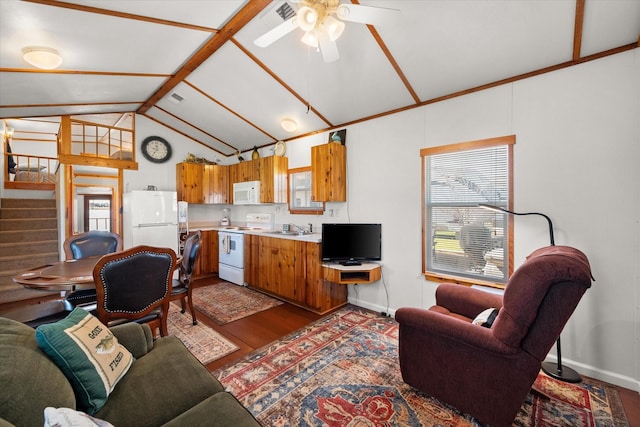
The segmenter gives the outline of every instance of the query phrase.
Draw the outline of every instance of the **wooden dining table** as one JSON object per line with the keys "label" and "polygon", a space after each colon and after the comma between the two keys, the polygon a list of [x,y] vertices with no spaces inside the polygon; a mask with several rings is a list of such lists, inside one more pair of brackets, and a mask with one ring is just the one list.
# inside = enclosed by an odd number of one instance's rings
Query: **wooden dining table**
{"label": "wooden dining table", "polygon": [[[45,291],[61,291],[61,298],[40,304],[36,304],[21,308],[10,316],[6,316],[19,321],[25,322],[69,310],[69,305],[65,303],[64,295],[69,292],[86,289],[95,289],[93,270],[101,256],[87,258],[66,260],[33,268],[17,274],[13,277],[13,281],[30,289]],[[183,257],[177,256],[176,269],[180,266]]]}
{"label": "wooden dining table", "polygon": [[93,269],[101,257],[97,256],[93,257],[60,261],[55,263],[34,268],[18,274],[14,276],[13,281],[31,289],[47,291],[73,291],[83,289],[95,288],[93,276]]}

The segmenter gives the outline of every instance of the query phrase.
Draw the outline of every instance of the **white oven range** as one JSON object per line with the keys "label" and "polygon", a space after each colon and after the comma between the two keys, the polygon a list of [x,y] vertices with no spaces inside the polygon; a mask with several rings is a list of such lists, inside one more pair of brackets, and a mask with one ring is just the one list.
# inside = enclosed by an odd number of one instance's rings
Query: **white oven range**
{"label": "white oven range", "polygon": [[219,278],[242,286],[244,285],[244,235],[242,232],[224,231],[219,231]]}
{"label": "white oven range", "polygon": [[273,229],[273,214],[247,214],[246,221],[246,227],[226,227],[219,231],[219,278],[241,286],[245,286],[244,277],[244,232],[248,230],[257,231]]}

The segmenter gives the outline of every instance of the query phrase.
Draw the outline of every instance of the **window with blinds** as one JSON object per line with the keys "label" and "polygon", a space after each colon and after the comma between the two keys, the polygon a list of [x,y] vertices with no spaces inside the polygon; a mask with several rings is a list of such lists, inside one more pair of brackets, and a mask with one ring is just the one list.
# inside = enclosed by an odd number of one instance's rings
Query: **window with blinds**
{"label": "window with blinds", "polygon": [[479,204],[489,204],[507,209],[511,209],[512,179],[512,148],[515,141],[515,136],[508,136],[420,150],[423,161],[424,190],[423,194],[424,224],[424,237],[423,270],[429,279],[455,281],[461,283],[505,284],[510,274],[512,266],[512,228],[508,214],[482,209]]}

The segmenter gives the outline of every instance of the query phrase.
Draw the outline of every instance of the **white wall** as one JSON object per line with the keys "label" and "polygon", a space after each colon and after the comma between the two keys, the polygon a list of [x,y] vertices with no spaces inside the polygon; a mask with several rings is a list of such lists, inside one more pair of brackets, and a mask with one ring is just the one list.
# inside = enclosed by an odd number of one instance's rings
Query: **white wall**
{"label": "white wall", "polygon": [[[518,211],[538,211],[548,214],[553,220],[557,244],[574,246],[584,251],[590,259],[595,280],[562,333],[563,362],[584,374],[640,391],[640,119],[640,48],[635,50],[529,79],[351,126],[347,130],[348,202],[326,204],[335,216],[289,215],[286,205],[269,205],[249,208],[232,206],[232,221],[241,222],[248,211],[274,212],[277,223],[314,224],[317,228],[324,222],[381,222],[383,232],[383,281],[369,285],[349,286],[350,302],[379,311],[407,306],[428,307],[433,304],[436,284],[423,280],[421,273],[421,148],[512,134],[516,135],[514,175],[514,208]],[[162,136],[173,143],[174,154],[169,166],[151,164],[138,155],[140,171],[125,173],[125,188],[129,190],[145,188],[149,184],[165,189],[175,189],[175,164],[185,158],[188,152],[212,159],[216,154],[142,117],[138,117],[136,134],[138,142],[150,135]],[[515,221],[515,260],[516,268],[531,251],[548,244],[548,228],[538,217],[518,217]],[[290,168],[310,165],[310,147],[328,141],[326,133],[288,142],[287,155]],[[223,206],[191,205],[189,211],[191,221],[220,221]],[[260,155],[270,155],[269,149],[263,149]]]}

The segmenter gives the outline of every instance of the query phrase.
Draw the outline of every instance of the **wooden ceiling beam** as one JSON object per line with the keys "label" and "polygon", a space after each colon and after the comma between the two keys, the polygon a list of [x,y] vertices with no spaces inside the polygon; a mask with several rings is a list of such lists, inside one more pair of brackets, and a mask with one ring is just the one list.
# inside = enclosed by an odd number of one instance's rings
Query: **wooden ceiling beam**
{"label": "wooden ceiling beam", "polygon": [[[381,49],[394,70],[403,83],[406,88],[416,104],[421,102],[419,97],[411,85],[408,79],[405,75],[397,62],[384,42],[382,38],[374,26],[367,24],[367,27]],[[352,3],[358,5],[360,4],[358,0],[352,0]]]}
{"label": "wooden ceiling beam", "polygon": [[143,115],[147,111],[204,62],[265,8],[271,4],[271,0],[251,0],[236,14],[214,35],[205,43],[203,47],[190,57],[182,67],[159,88],[136,112]]}
{"label": "wooden ceiling beam", "polygon": [[583,30],[585,3],[586,0],[576,0],[576,7],[574,27],[574,34],[573,53],[572,58],[574,61],[579,59],[581,55],[581,49]]}

